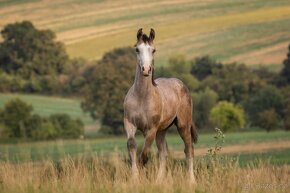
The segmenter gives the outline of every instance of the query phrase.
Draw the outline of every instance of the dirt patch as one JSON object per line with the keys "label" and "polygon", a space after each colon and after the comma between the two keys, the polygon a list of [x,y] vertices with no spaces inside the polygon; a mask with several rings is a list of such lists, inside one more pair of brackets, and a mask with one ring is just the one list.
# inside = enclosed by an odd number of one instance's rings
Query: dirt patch
{"label": "dirt patch", "polygon": [[[240,145],[235,145],[223,147],[220,153],[222,154],[241,153],[245,153],[252,152],[250,153],[256,152],[260,152],[278,149],[283,149],[290,148],[290,141],[277,141],[275,142],[253,143]],[[203,156],[207,154],[208,148],[197,148],[195,151],[195,156]],[[183,151],[171,151],[171,153],[172,157],[176,158],[180,158],[180,159],[184,158],[184,155]]]}

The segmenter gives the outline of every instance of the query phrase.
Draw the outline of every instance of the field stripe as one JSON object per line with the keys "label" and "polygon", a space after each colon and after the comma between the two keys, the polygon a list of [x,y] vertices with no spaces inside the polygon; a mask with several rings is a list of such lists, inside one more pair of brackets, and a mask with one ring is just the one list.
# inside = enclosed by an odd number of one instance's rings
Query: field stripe
{"label": "field stripe", "polygon": [[[283,7],[278,7],[261,9],[253,11],[247,12],[207,18],[199,19],[192,19],[188,21],[182,21],[174,23],[170,25],[156,26],[151,26],[147,25],[146,28],[152,27],[156,27],[158,41],[161,42],[167,39],[177,37],[181,35],[188,34],[197,34],[204,33],[217,30],[221,30],[232,27],[237,26],[249,24],[273,21],[286,18],[290,18],[290,6],[285,6]],[[98,37],[69,45],[67,46],[67,50],[70,55],[74,57],[99,58],[105,52],[116,47],[129,46],[133,44],[135,40],[135,31],[131,29],[115,34],[111,34],[110,36]]]}
{"label": "field stripe", "polygon": [[[272,142],[252,143],[248,144],[238,145],[234,145],[222,147],[220,154],[224,154],[241,153],[246,153],[261,152],[273,150],[277,149],[281,150],[282,149],[290,149],[290,141],[274,141]],[[195,149],[195,155],[198,156],[203,156],[207,154],[208,152],[208,148],[199,148]],[[182,151],[173,151],[172,154],[173,157],[176,158],[180,159],[184,158],[184,152]]]}

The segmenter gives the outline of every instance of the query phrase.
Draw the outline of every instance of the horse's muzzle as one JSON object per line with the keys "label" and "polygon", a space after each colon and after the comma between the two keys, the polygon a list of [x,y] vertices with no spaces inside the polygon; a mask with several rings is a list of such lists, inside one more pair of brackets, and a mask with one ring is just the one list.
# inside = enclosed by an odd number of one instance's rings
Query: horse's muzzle
{"label": "horse's muzzle", "polygon": [[151,71],[151,66],[149,65],[144,65],[142,68],[143,75],[145,76],[149,76]]}

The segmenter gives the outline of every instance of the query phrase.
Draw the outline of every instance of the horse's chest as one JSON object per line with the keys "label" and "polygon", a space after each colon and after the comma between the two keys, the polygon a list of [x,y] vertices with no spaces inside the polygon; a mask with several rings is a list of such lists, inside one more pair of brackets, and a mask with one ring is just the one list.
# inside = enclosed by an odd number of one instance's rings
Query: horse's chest
{"label": "horse's chest", "polygon": [[147,105],[147,106],[138,105],[140,106],[136,106],[135,110],[132,112],[131,117],[132,122],[133,122],[138,129],[143,130],[143,131],[151,128],[159,124],[160,120],[160,112],[158,112],[158,109],[154,108],[147,108],[151,106]]}

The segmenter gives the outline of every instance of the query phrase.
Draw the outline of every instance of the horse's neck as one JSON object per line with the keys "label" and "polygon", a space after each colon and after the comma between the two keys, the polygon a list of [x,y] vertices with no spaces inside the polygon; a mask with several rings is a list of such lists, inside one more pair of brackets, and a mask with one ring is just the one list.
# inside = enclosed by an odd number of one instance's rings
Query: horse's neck
{"label": "horse's neck", "polygon": [[140,97],[138,98],[142,98],[144,99],[150,97],[152,92],[154,91],[154,87],[152,83],[152,75],[146,76],[148,77],[143,76],[143,75],[139,66],[137,64],[135,77],[134,84],[134,89],[135,93]]}

